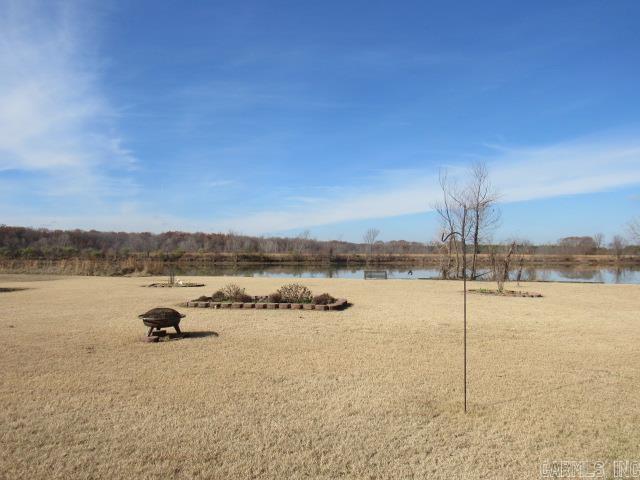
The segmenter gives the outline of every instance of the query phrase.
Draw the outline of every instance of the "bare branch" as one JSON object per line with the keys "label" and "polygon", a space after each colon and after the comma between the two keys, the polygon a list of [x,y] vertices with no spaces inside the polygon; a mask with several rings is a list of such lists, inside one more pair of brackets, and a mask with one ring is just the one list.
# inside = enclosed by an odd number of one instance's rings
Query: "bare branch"
{"label": "bare branch", "polygon": [[636,242],[640,243],[640,218],[636,218],[632,220],[631,220],[628,226],[629,233],[633,241]]}
{"label": "bare branch", "polygon": [[363,240],[366,245],[367,243],[369,254],[371,254],[372,253],[374,244],[375,244],[376,240],[380,233],[379,229],[371,228],[367,230],[363,236]]}

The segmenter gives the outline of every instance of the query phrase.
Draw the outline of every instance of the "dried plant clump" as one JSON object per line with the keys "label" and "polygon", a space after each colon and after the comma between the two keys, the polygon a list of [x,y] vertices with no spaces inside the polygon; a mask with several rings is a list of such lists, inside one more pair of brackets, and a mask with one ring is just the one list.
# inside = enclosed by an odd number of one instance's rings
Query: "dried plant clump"
{"label": "dried plant clump", "polygon": [[219,290],[215,292],[214,292],[211,297],[211,301],[218,302],[226,301],[227,299],[224,292],[220,290]]}
{"label": "dried plant clump", "polygon": [[227,284],[220,290],[225,296],[226,299],[231,300],[239,300],[242,296],[246,294],[245,289],[241,287],[236,284]]}
{"label": "dried plant clump", "polygon": [[221,289],[213,293],[210,300],[216,302],[250,302],[254,300],[251,296],[247,295],[245,289],[235,284],[227,284]]}
{"label": "dried plant clump", "polygon": [[336,298],[327,293],[324,293],[313,297],[312,303],[318,305],[328,305],[336,302]]}
{"label": "dried plant clump", "polygon": [[275,293],[271,293],[268,297],[268,302],[271,303],[283,303],[283,299],[281,294],[278,292],[273,292]]}
{"label": "dried plant clump", "polygon": [[276,293],[281,296],[281,302],[288,303],[311,303],[313,299],[313,295],[311,291],[305,286],[300,284],[293,283],[291,284],[287,284],[281,287]]}

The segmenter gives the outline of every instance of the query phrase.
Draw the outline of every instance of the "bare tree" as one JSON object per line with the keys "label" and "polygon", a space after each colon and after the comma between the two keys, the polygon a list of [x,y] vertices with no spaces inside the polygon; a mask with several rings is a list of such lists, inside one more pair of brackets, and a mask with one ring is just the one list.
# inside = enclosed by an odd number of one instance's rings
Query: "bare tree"
{"label": "bare tree", "polygon": [[609,247],[613,250],[614,254],[619,261],[627,244],[626,240],[620,235],[615,235],[612,240]]}
{"label": "bare tree", "polygon": [[242,239],[240,234],[230,229],[226,236],[225,249],[229,252],[233,253],[233,259],[237,264],[238,258],[238,254],[241,248],[242,244]]}
{"label": "bare tree", "polygon": [[238,253],[241,248],[242,244],[241,234],[238,233],[230,229],[226,235],[225,250],[232,253]]}
{"label": "bare tree", "polygon": [[[447,249],[451,258],[455,255],[455,268],[457,278],[466,271],[465,266],[467,262],[467,244],[472,243],[472,252],[470,279],[477,279],[478,257],[480,249],[480,242],[486,239],[499,222],[500,216],[496,205],[498,194],[491,184],[487,167],[482,162],[472,164],[469,182],[460,189],[455,182],[449,180],[446,171],[440,173],[439,182],[444,198],[434,206],[441,219],[441,227],[448,239]],[[461,235],[447,235],[452,232],[459,232]]]}
{"label": "bare tree", "polygon": [[515,241],[514,256],[513,260],[517,266],[516,275],[516,281],[519,287],[521,281],[525,263],[526,256],[532,254],[533,250],[532,244],[527,240],[521,240],[516,242]]}
{"label": "bare tree", "polygon": [[378,237],[380,233],[379,229],[371,228],[364,233],[363,237],[363,241],[368,247],[368,252],[370,256],[373,251],[373,246],[375,245],[377,237]]}
{"label": "bare tree", "polygon": [[632,220],[631,220],[628,227],[630,236],[634,242],[640,243],[640,218],[636,218]]}
{"label": "bare tree", "polygon": [[438,235],[438,243],[434,250],[439,254],[438,258],[440,275],[442,279],[448,279],[452,268],[453,260],[451,253],[452,241],[450,237],[444,244],[441,240],[442,238],[446,237],[449,231],[444,229],[441,229]]}
{"label": "bare tree", "polygon": [[311,233],[307,228],[297,236],[295,240],[295,245],[296,253],[303,253],[309,249],[309,244],[312,242]]}
{"label": "bare tree", "polygon": [[559,239],[557,245],[561,251],[568,254],[587,255],[594,254],[597,250],[597,242],[595,237],[587,236],[570,236]]}
{"label": "bare tree", "polygon": [[169,272],[168,285],[173,286],[175,283],[175,267],[171,265],[169,267]]}
{"label": "bare tree", "polygon": [[468,190],[459,190],[447,181],[446,173],[441,172],[440,181],[443,193],[443,201],[435,207],[441,218],[444,232],[441,239],[442,243],[447,243],[454,237],[460,237],[462,264],[463,294],[463,322],[464,327],[463,342],[464,348],[463,352],[464,364],[464,412],[467,413],[467,255],[466,250],[467,240],[471,234],[470,223],[470,198],[468,194]]}
{"label": "bare tree", "polygon": [[441,171],[439,181],[443,193],[442,201],[435,204],[434,207],[441,220],[442,238],[446,240],[448,257],[452,258],[455,251],[455,262],[456,278],[466,277],[467,267],[467,251],[466,247],[473,230],[472,211],[472,197],[469,193],[469,188],[458,188],[455,182],[449,181],[446,171]]}
{"label": "bare tree", "polygon": [[457,231],[450,193],[454,187],[449,180],[446,170],[442,170],[439,174],[439,182],[442,192],[442,201],[435,204],[434,208],[439,215],[441,220],[441,228],[442,238],[447,238],[446,246],[447,248],[446,256],[447,260],[446,264],[443,263],[443,277],[447,278],[451,269],[454,252],[455,254],[455,276],[458,277],[459,265],[459,255],[457,237],[451,233]]}
{"label": "bare tree", "polygon": [[517,243],[514,241],[507,246],[498,245],[493,247],[491,253],[491,267],[493,278],[496,282],[498,292],[502,293],[504,290],[504,283],[509,280],[510,267],[512,256],[516,250]]}
{"label": "bare tree", "polygon": [[600,250],[604,245],[604,243],[605,235],[602,233],[598,233],[592,236],[593,239],[595,244],[596,252]]}
{"label": "bare tree", "polygon": [[471,177],[468,189],[468,197],[470,201],[470,206],[473,236],[472,237],[473,246],[470,278],[474,280],[477,276],[477,259],[479,252],[480,243],[499,222],[500,218],[500,212],[496,207],[496,203],[499,197],[498,193],[491,184],[488,169],[485,162],[477,162],[471,165]]}

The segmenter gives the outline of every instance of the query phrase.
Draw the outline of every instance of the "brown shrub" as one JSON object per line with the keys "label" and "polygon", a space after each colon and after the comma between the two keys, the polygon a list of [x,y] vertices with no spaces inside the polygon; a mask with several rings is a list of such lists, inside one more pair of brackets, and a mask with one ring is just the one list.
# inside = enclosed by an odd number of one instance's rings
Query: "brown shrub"
{"label": "brown shrub", "polygon": [[326,305],[331,304],[336,302],[336,299],[329,294],[327,293],[323,293],[323,294],[313,297],[312,303],[318,305]]}
{"label": "brown shrub", "polygon": [[219,302],[226,301],[227,299],[225,295],[225,293],[220,290],[217,290],[219,291],[214,292],[211,297],[211,300],[215,302]]}
{"label": "brown shrub", "polygon": [[311,303],[313,299],[312,293],[306,286],[299,284],[294,283],[290,284],[283,285],[277,292],[281,297],[283,303]]}
{"label": "brown shrub", "polygon": [[238,302],[242,302],[244,303],[252,301],[252,297],[247,294],[246,293],[245,289],[235,284],[226,284],[220,291],[224,296],[226,301]]}
{"label": "brown shrub", "polygon": [[283,303],[283,299],[281,294],[278,292],[273,292],[275,293],[271,293],[268,297],[268,302],[273,303]]}

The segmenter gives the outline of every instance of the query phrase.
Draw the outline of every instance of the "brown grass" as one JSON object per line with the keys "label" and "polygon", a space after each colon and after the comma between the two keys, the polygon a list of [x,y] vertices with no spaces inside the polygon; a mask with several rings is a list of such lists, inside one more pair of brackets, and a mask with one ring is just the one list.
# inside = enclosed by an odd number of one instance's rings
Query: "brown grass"
{"label": "brown grass", "polygon": [[[469,296],[470,414],[462,414],[461,284],[454,282],[311,279],[301,281],[317,293],[328,291],[355,304],[344,312],[184,309],[183,331],[199,333],[192,338],[156,344],[138,342],[146,330],[136,315],[156,306],[173,306],[191,297],[198,289],[140,289],[141,279],[80,277],[34,282],[2,276],[2,286],[30,288],[0,295],[0,449],[0,479],[137,478],[514,478],[538,478],[540,461],[637,459],[640,448],[640,409],[638,405],[640,338],[640,286],[522,284],[545,295],[541,299]],[[250,292],[269,293],[285,282],[280,279],[234,279]],[[198,278],[207,284],[202,293],[220,288],[229,278]]]}

